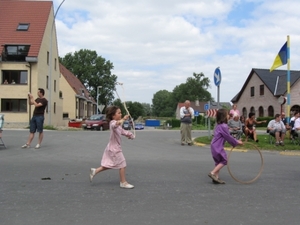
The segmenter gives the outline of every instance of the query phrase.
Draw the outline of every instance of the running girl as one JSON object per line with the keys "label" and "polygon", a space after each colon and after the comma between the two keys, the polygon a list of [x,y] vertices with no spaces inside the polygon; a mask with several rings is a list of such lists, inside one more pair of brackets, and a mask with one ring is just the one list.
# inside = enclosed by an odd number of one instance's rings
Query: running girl
{"label": "running girl", "polygon": [[90,168],[90,181],[92,182],[93,177],[97,174],[108,169],[119,169],[120,181],[120,187],[122,188],[131,189],[135,187],[126,181],[125,175],[126,161],[122,152],[121,143],[121,135],[125,136],[129,139],[134,139],[134,135],[130,132],[123,129],[122,126],[123,122],[128,119],[129,116],[127,114],[122,120],[122,116],[120,108],[116,106],[112,106],[107,108],[106,113],[106,118],[110,124],[110,139],[104,152],[102,157],[101,166],[97,168]]}

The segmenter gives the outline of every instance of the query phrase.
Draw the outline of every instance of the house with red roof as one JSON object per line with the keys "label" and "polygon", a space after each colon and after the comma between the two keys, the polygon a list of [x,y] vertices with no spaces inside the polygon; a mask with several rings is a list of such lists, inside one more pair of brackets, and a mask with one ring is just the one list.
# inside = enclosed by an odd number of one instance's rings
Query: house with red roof
{"label": "house with red roof", "polygon": [[97,111],[96,104],[95,100],[91,97],[89,92],[81,82],[74,74],[61,64],[59,64],[61,74],[60,81],[60,87],[61,89],[60,94],[60,98],[63,99],[63,116],[64,120],[75,119],[80,119],[89,117]]}
{"label": "house with red roof", "polygon": [[88,92],[80,81],[64,67],[59,64],[57,40],[54,16],[53,1],[36,1],[0,0],[0,114],[4,114],[5,123],[5,127],[27,127],[32,116],[34,108],[28,104],[28,92],[32,93],[36,98],[38,89],[42,87],[45,91],[45,97],[48,101],[48,106],[45,113],[45,125],[58,126],[67,126],[69,119],[88,117],[96,110],[95,101],[91,99]]}
{"label": "house with red roof", "polygon": [[36,98],[38,89],[42,87],[45,91],[45,96],[48,101],[47,111],[45,115],[45,124],[56,126],[61,126],[65,124],[62,118],[62,100],[59,96],[59,78],[60,74],[58,60],[58,52],[53,7],[52,1],[17,1],[13,0],[9,1],[4,0],[0,0],[0,70],[1,74],[0,81],[0,98],[1,104],[0,113],[4,115],[6,126],[15,127],[21,127],[28,126],[34,107],[28,104],[28,92],[32,93]]}

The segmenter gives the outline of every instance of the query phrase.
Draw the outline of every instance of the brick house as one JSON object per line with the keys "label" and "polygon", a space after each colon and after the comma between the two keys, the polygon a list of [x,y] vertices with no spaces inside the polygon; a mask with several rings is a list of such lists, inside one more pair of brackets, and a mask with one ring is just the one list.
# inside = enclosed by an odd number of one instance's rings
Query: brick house
{"label": "brick house", "polygon": [[[237,107],[241,114],[247,117],[250,112],[255,113],[257,117],[271,116],[272,117],[277,113],[281,113],[281,111],[286,111],[286,105],[285,104],[281,104],[279,100],[287,96],[287,70],[275,70],[270,73],[269,69],[257,69],[253,68],[247,78],[242,88],[236,96],[232,99],[232,103],[237,104]],[[300,80],[299,82],[300,75],[300,71],[290,71],[290,100],[291,112],[295,111],[300,109],[299,103],[300,99]],[[284,112],[288,115],[290,115],[286,112]]]}

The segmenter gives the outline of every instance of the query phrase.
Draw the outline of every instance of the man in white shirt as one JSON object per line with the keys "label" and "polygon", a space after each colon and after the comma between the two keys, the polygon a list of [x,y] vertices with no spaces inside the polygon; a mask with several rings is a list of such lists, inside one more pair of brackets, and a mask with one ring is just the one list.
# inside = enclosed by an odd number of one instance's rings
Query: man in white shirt
{"label": "man in white shirt", "polygon": [[294,115],[290,120],[289,126],[290,128],[290,139],[294,139],[294,137],[297,137],[297,133],[295,131],[295,122],[298,117],[299,119],[299,113],[300,112],[296,111],[295,110]]}
{"label": "man in white shirt", "polygon": [[274,119],[270,121],[267,128],[270,134],[271,135],[275,137],[276,141],[276,146],[280,145],[284,146],[284,139],[286,132],[286,128],[283,122],[282,122],[280,114],[276,114]]}
{"label": "man in white shirt", "polygon": [[188,145],[192,145],[191,133],[192,125],[192,120],[194,117],[194,112],[193,108],[190,107],[190,101],[188,100],[186,100],[184,106],[180,108],[180,112],[181,124],[180,128],[181,134],[181,145],[184,145],[186,142]]}
{"label": "man in white shirt", "polygon": [[294,130],[298,137],[299,143],[300,141],[300,117],[299,117],[295,119],[294,128]]}

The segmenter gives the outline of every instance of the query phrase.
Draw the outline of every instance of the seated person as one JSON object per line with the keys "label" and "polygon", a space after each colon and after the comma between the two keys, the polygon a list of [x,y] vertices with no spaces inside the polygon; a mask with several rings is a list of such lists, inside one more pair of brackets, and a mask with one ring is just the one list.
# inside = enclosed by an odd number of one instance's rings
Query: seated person
{"label": "seated person", "polygon": [[236,136],[234,137],[238,140],[240,140],[243,133],[242,126],[242,124],[237,113],[234,113],[233,116],[233,118],[228,121],[228,125],[230,134],[235,134]]}
{"label": "seated person", "polygon": [[288,124],[287,122],[287,117],[286,119],[285,114],[283,111],[281,114],[281,119],[284,124],[286,128],[286,130],[290,130],[289,122]]}
{"label": "seated person", "polygon": [[294,128],[294,132],[295,132],[294,136],[298,136],[299,141],[300,143],[300,118],[298,113],[298,118],[295,119]]}
{"label": "seated person", "polygon": [[245,141],[248,141],[248,137],[252,138],[255,142],[258,142],[257,136],[254,125],[257,124],[265,123],[267,121],[257,121],[255,118],[255,113],[250,112],[248,117],[245,122],[245,133],[246,137]]}
{"label": "seated person", "polygon": [[244,134],[245,132],[245,118],[242,114],[242,116],[240,116],[240,120],[242,125],[242,130]]}
{"label": "seated person", "polygon": [[239,116],[240,116],[240,113],[238,109],[237,108],[237,104],[233,104],[232,107],[232,108],[229,113],[229,114],[233,114],[231,115],[236,114]]}
{"label": "seated person", "polygon": [[298,116],[300,115],[298,111],[296,111],[295,110],[294,115],[291,119],[289,124],[290,132],[290,139],[295,139],[293,138],[298,136],[296,132],[295,131],[295,120],[300,117]]}
{"label": "seated person", "polygon": [[286,128],[283,122],[282,122],[280,114],[276,114],[274,119],[269,122],[267,129],[268,130],[270,135],[274,136],[276,140],[276,146],[280,145],[284,146],[284,139],[286,132]]}

